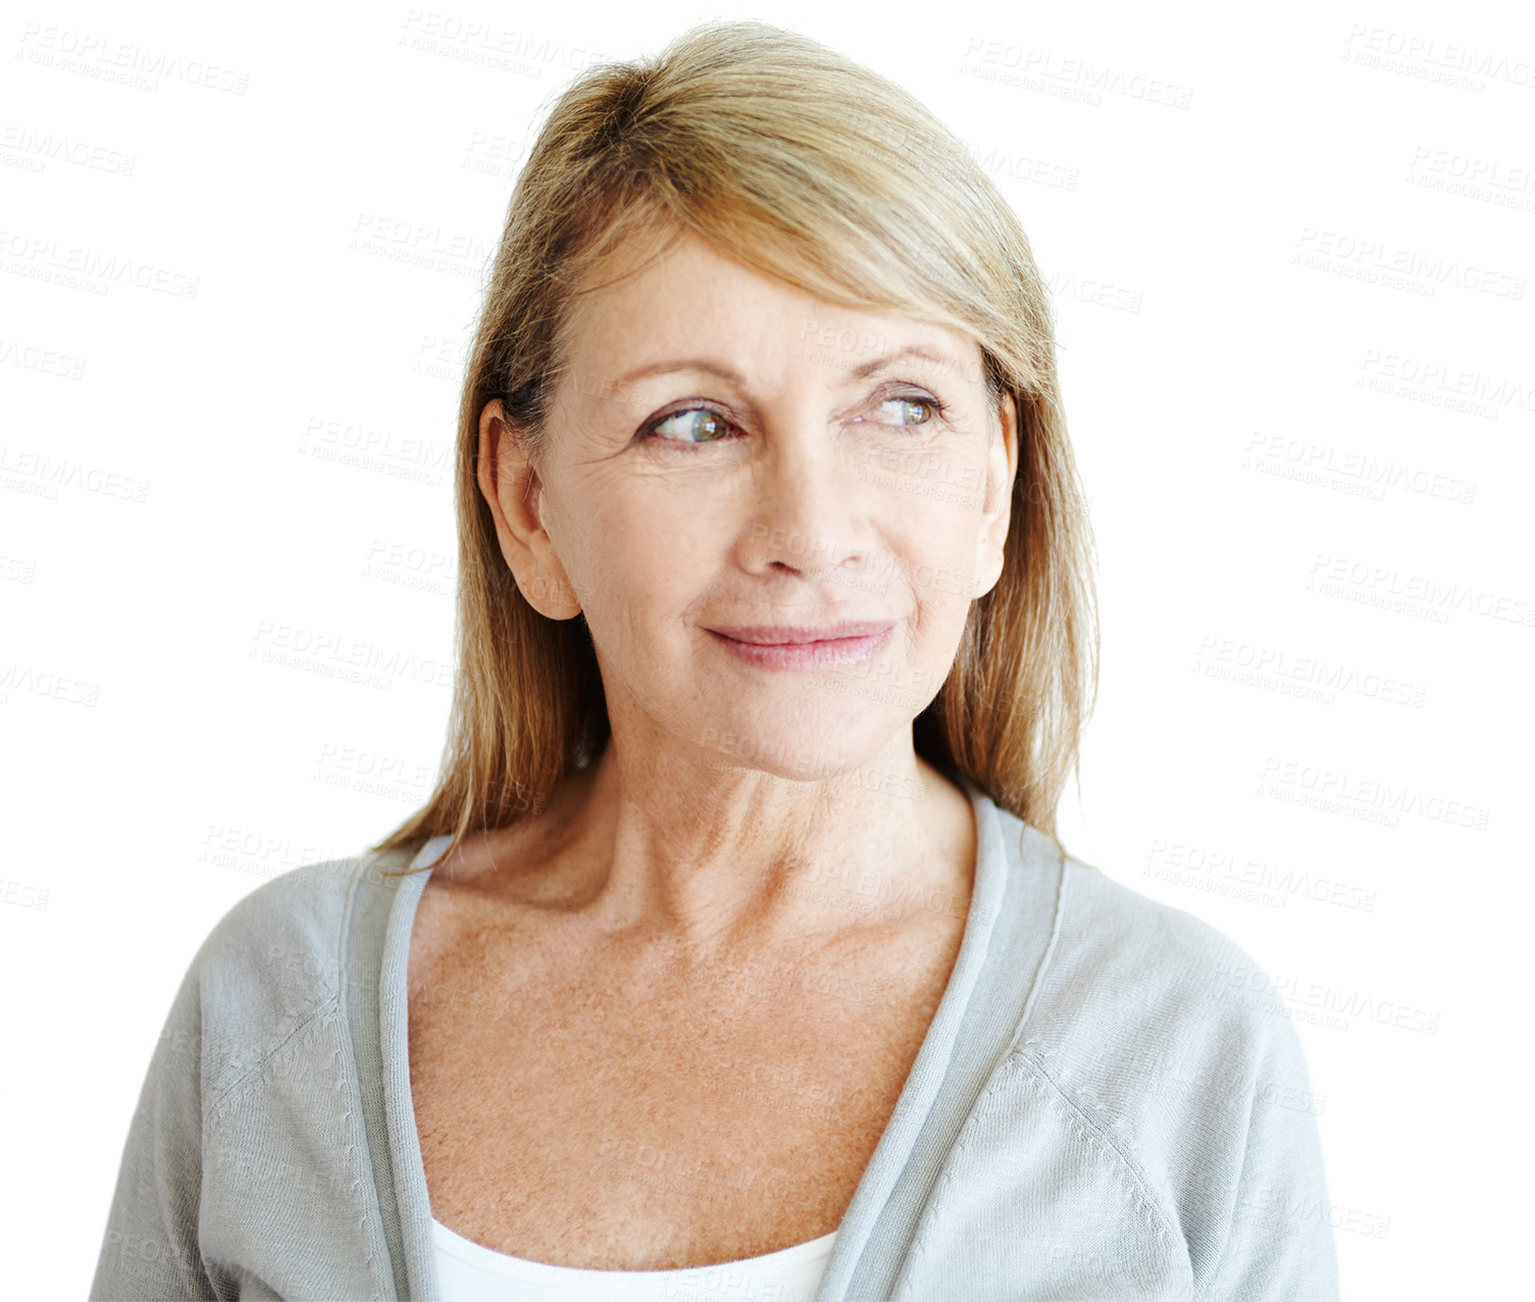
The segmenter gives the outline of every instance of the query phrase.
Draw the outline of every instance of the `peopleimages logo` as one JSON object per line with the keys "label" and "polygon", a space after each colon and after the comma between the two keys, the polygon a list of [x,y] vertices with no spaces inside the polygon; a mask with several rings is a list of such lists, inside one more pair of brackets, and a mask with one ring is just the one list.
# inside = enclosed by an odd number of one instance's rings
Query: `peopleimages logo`
{"label": "peopleimages logo", "polygon": [[1524,300],[1528,278],[1439,254],[1394,244],[1383,238],[1308,226],[1302,229],[1292,261],[1308,268],[1352,273],[1357,279],[1393,286],[1398,279],[1432,296],[1438,286],[1449,284],[1491,296]]}
{"label": "peopleimages logo", "polygon": [[1321,688],[1330,704],[1340,692],[1386,703],[1422,708],[1427,685],[1399,679],[1351,663],[1334,661],[1321,654],[1295,654],[1291,649],[1204,633],[1196,651],[1196,669],[1208,676],[1257,685],[1282,684]]}
{"label": "peopleimages logo", "polygon": [[1416,604],[1438,622],[1446,622],[1451,611],[1463,611],[1522,627],[1535,627],[1535,602],[1525,601],[1467,583],[1446,583],[1426,574],[1403,574],[1400,568],[1318,552],[1311,568],[1307,589],[1322,595],[1390,608],[1392,602]]}
{"label": "peopleimages logo", "polygon": [[1361,991],[1342,988],[1325,981],[1316,981],[1294,974],[1275,977],[1262,970],[1241,964],[1221,961],[1215,962],[1210,979],[1217,993],[1260,1011],[1338,1030],[1349,1030],[1350,1019],[1357,1019],[1434,1036],[1440,1027],[1440,1012],[1419,1008],[1398,1000],[1382,999]]}
{"label": "peopleimages logo", "polygon": [[58,162],[111,175],[132,177],[136,163],[136,156],[53,131],[40,131],[17,124],[6,124],[0,131],[0,151],[9,151],[12,157],[0,152],[0,164],[13,165],[12,158],[27,170],[43,172],[48,162]]}
{"label": "peopleimages logo", "polygon": [[201,278],[148,262],[116,254],[107,254],[80,246],[61,245],[58,240],[12,231],[0,231],[0,256],[7,260],[6,271],[36,279],[51,280],[105,295],[112,284],[127,283],[137,288],[164,293],[173,297],[196,298]]}
{"label": "peopleimages logo", "polygon": [[1192,88],[1085,59],[972,35],[968,40],[959,73],[1097,106],[1107,94],[1156,105],[1184,109],[1191,107]]}
{"label": "peopleimages logo", "polygon": [[1342,57],[1362,66],[1377,67],[1460,88],[1482,91],[1490,80],[1525,89],[1535,88],[1535,63],[1528,58],[1510,57],[1502,51],[1485,50],[1436,37],[1355,23],[1351,25]]}
{"label": "peopleimages logo", "polygon": [[1449,179],[1523,195],[1535,195],[1535,168],[1527,164],[1510,165],[1502,161],[1444,148],[1436,148],[1419,144],[1414,150],[1410,167]]}
{"label": "peopleimages logo", "polygon": [[1281,432],[1251,434],[1240,467],[1383,501],[1386,489],[1395,489],[1460,505],[1470,505],[1475,499],[1477,484],[1395,455],[1383,461],[1372,453],[1346,449]]}
{"label": "peopleimages logo", "polygon": [[160,78],[243,96],[247,93],[249,74],[220,66],[205,59],[190,58],[96,34],[28,21],[23,28],[17,57],[35,65],[79,73],[106,81],[119,82],[147,91],[158,91]]}
{"label": "peopleimages logo", "polygon": [[[1271,756],[1263,762],[1259,793],[1361,818],[1366,811],[1377,816],[1391,815],[1393,827],[1403,815],[1479,831],[1487,829],[1490,809],[1368,776],[1359,776],[1348,771]],[[1383,821],[1382,816],[1365,821]]]}

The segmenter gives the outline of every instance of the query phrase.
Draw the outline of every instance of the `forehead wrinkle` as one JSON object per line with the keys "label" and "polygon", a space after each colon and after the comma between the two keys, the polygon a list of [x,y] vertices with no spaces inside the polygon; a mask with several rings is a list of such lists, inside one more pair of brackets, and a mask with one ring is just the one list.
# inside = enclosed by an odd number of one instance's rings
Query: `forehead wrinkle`
{"label": "forehead wrinkle", "polygon": [[[708,247],[681,246],[681,275],[669,268],[678,245],[674,240],[665,250],[578,300],[571,318],[573,342],[631,357],[645,336],[673,334],[670,350],[654,352],[615,378],[616,365],[602,368],[600,389],[579,383],[582,373],[596,368],[571,357],[578,401],[636,403],[635,384],[690,374],[707,374],[755,397],[777,399],[785,386],[813,375],[827,376],[824,390],[837,392],[852,388],[871,376],[902,364],[923,370],[934,379],[962,385],[967,377],[966,364],[953,352],[953,330],[897,312],[882,314],[820,299],[794,284],[777,282]],[[684,291],[701,288],[710,312],[692,313],[673,331],[654,327],[655,311],[646,322],[645,296],[680,281]],[[850,337],[859,343],[887,340],[899,345],[874,358],[856,360],[859,354],[840,341]],[[769,355],[769,373],[754,378],[744,363],[754,351]],[[750,285],[751,307],[732,307],[736,294],[733,281]],[[725,337],[737,342],[738,356],[710,350],[710,342]]]}

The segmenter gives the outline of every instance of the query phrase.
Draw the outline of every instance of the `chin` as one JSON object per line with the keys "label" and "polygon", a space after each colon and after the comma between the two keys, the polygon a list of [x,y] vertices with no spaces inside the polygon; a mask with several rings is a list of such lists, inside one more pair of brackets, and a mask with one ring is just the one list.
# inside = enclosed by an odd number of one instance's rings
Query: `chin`
{"label": "chin", "polygon": [[[844,720],[831,719],[810,729],[773,733],[736,728],[729,725],[705,728],[698,741],[711,755],[711,762],[715,767],[760,771],[788,781],[814,782],[853,772],[865,765],[880,751],[884,738],[869,737],[863,744],[851,744],[858,733]],[[833,738],[842,744],[832,745]]]}

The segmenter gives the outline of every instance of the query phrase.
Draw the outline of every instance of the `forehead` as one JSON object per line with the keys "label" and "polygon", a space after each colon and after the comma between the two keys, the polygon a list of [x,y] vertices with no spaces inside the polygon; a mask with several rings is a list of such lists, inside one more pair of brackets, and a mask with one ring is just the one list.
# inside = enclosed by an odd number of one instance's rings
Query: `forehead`
{"label": "forehead", "polygon": [[573,365],[610,375],[681,356],[752,354],[773,365],[820,361],[844,372],[910,347],[932,356],[911,356],[917,366],[948,371],[962,378],[979,379],[979,349],[975,342],[947,328],[896,313],[874,312],[836,304],[742,264],[690,231],[674,228],[663,237],[650,237],[612,260],[573,301],[568,320],[568,356]]}

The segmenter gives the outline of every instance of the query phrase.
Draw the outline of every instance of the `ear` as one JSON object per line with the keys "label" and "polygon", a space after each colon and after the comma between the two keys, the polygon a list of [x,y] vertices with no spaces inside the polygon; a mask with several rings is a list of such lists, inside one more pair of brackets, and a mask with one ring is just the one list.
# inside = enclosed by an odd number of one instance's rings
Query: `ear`
{"label": "ear", "polygon": [[971,599],[982,597],[992,589],[1000,578],[1004,563],[1006,540],[1009,532],[1013,489],[1018,463],[1018,411],[1016,396],[1010,391],[1004,394],[999,406],[986,459],[986,475],[975,567],[975,586]]}
{"label": "ear", "polygon": [[487,403],[480,416],[476,481],[491,510],[500,549],[526,601],[542,614],[556,620],[570,619],[581,612],[581,604],[570,585],[544,522],[545,496],[541,477],[526,453],[526,445],[504,413],[499,399]]}

